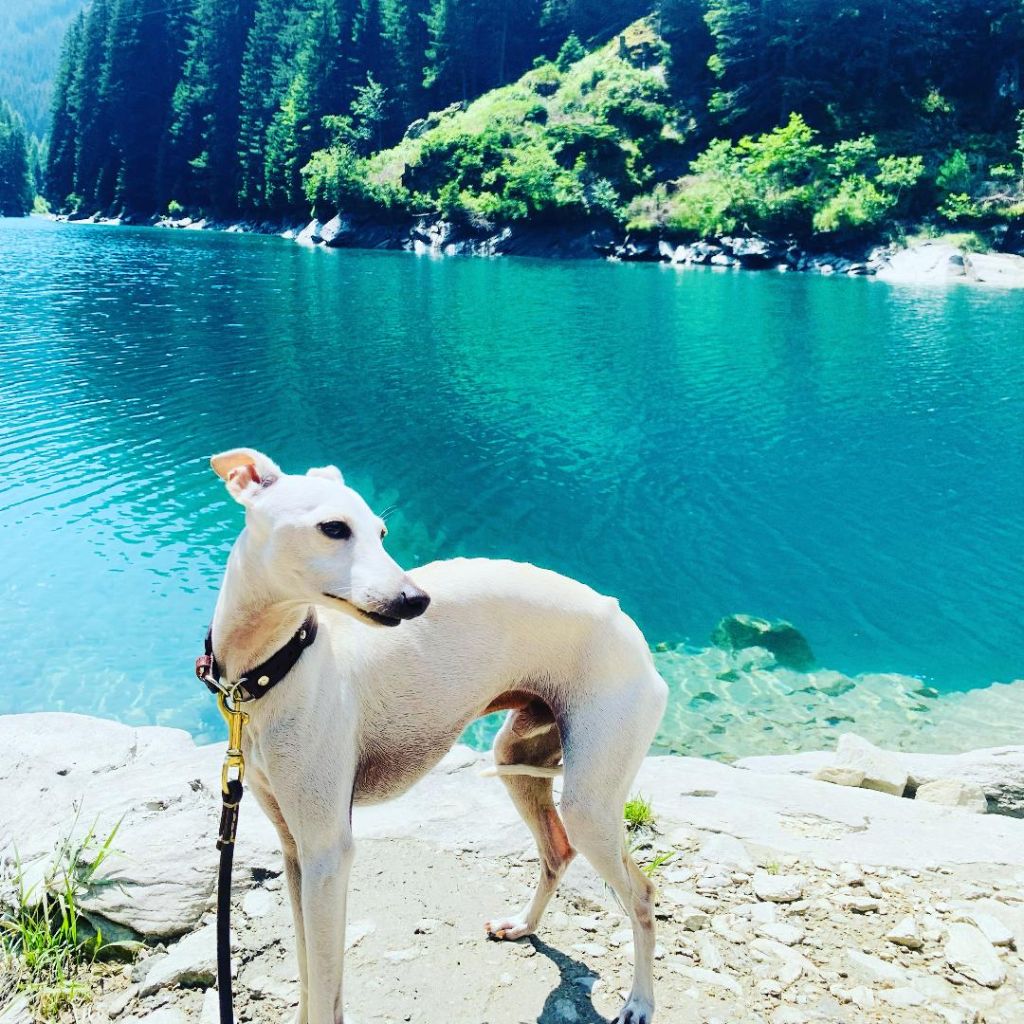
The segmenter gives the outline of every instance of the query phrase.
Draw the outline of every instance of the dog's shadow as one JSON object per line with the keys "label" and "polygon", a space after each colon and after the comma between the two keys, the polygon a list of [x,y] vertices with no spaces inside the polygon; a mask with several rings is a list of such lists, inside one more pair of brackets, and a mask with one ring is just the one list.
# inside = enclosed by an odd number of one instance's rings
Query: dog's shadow
{"label": "dog's shadow", "polygon": [[577,1012],[576,1024],[607,1024],[607,1018],[598,1013],[593,1004],[590,992],[584,987],[576,983],[575,979],[582,977],[594,977],[596,973],[584,964],[542,941],[534,935],[528,939],[539,954],[548,958],[559,970],[559,985],[548,994],[536,1024],[565,1024],[567,1018],[565,1003],[570,1003]]}

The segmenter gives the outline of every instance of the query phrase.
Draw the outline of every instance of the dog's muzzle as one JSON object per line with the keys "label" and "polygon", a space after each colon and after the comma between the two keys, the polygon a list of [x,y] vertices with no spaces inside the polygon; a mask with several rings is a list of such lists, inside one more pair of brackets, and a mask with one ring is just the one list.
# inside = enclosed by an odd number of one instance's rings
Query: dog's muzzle
{"label": "dog's muzzle", "polygon": [[430,597],[424,592],[412,587],[408,587],[382,611],[385,615],[403,620],[413,619],[418,617],[426,611],[430,603]]}

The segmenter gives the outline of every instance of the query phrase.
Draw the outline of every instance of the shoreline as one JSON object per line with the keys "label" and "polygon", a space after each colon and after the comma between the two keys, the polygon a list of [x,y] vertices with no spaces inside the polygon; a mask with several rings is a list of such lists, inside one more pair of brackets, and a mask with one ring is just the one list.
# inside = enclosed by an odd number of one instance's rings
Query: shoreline
{"label": "shoreline", "polygon": [[[635,854],[660,887],[655,975],[660,1021],[687,1024],[719,1020],[782,1024],[854,1019],[869,1024],[1013,1023],[1024,993],[1024,850],[1021,821],[959,802],[925,799],[921,777],[913,800],[894,796],[891,754],[850,741],[844,757],[857,760],[863,783],[856,787],[808,776],[777,758],[739,767],[691,757],[647,757],[633,789],[651,802],[656,826],[630,837]],[[512,1020],[595,1024],[616,1011],[632,968],[628,925],[606,887],[581,858],[572,865],[536,937],[500,944],[483,939],[482,920],[527,899],[536,881],[537,851],[499,781],[479,776],[489,757],[459,745],[402,797],[355,810],[356,854],[348,914],[346,1004],[357,1022],[444,1019],[459,1024]],[[105,862],[81,904],[88,919],[122,944],[131,962],[90,974],[91,1020],[131,1024],[216,1024],[213,909],[221,743],[199,748],[179,729],[129,727],[86,717],[52,713],[0,717],[0,741],[8,752],[0,776],[10,798],[0,811],[0,858],[17,846],[27,876],[38,881],[71,820],[103,837],[120,821],[115,855]],[[235,863],[233,917],[238,1009],[254,1024],[281,1020],[297,1000],[298,978],[278,837],[253,798],[243,804]],[[985,784],[1024,798],[1024,746],[1009,752],[978,751],[975,759],[989,769]],[[27,996],[12,995],[13,1020],[30,1020]]]}
{"label": "shoreline", "polygon": [[391,222],[339,214],[326,221],[314,219],[306,223],[196,217],[76,217],[50,214],[49,219],[65,223],[147,226],[178,230],[209,230],[237,233],[276,235],[312,248],[403,251],[419,255],[495,257],[504,256],[561,259],[602,259],[612,262],[656,263],[680,268],[707,267],[720,271],[739,270],[806,273],[875,278],[897,284],[930,285],[964,283],[1002,289],[1024,288],[1024,255],[1007,252],[973,252],[938,238],[905,245],[879,242],[833,251],[817,251],[803,248],[791,240],[772,240],[753,235],[686,241],[674,237],[636,238],[608,226],[538,224],[529,222],[475,227],[433,217]]}

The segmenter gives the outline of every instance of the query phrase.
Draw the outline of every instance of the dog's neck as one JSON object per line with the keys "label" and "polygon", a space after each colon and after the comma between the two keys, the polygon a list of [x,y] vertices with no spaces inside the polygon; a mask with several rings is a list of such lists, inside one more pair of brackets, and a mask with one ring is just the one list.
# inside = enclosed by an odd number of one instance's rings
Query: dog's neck
{"label": "dog's neck", "polygon": [[246,552],[250,542],[247,533],[243,531],[232,549],[214,613],[212,628],[214,651],[226,679],[234,681],[247,671],[265,660],[288,641],[300,627],[309,610],[308,602],[294,600],[281,595],[262,571],[260,563]]}

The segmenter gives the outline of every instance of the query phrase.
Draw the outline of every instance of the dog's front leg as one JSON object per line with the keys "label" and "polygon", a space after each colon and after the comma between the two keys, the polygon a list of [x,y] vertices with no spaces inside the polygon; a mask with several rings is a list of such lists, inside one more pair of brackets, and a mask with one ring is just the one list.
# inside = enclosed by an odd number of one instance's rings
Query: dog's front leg
{"label": "dog's front leg", "polygon": [[305,933],[302,909],[301,871],[299,863],[297,850],[289,834],[290,845],[282,842],[284,849],[284,860],[289,896],[291,904],[296,937],[296,953],[299,976],[299,1003],[296,1018],[296,1024],[308,1024],[308,976],[306,954]]}
{"label": "dog's front leg", "polygon": [[300,850],[301,900],[306,959],[307,987],[307,1024],[343,1024],[342,984],[345,941],[347,890],[354,849],[351,831],[347,824],[335,834],[322,837],[313,849]]}

